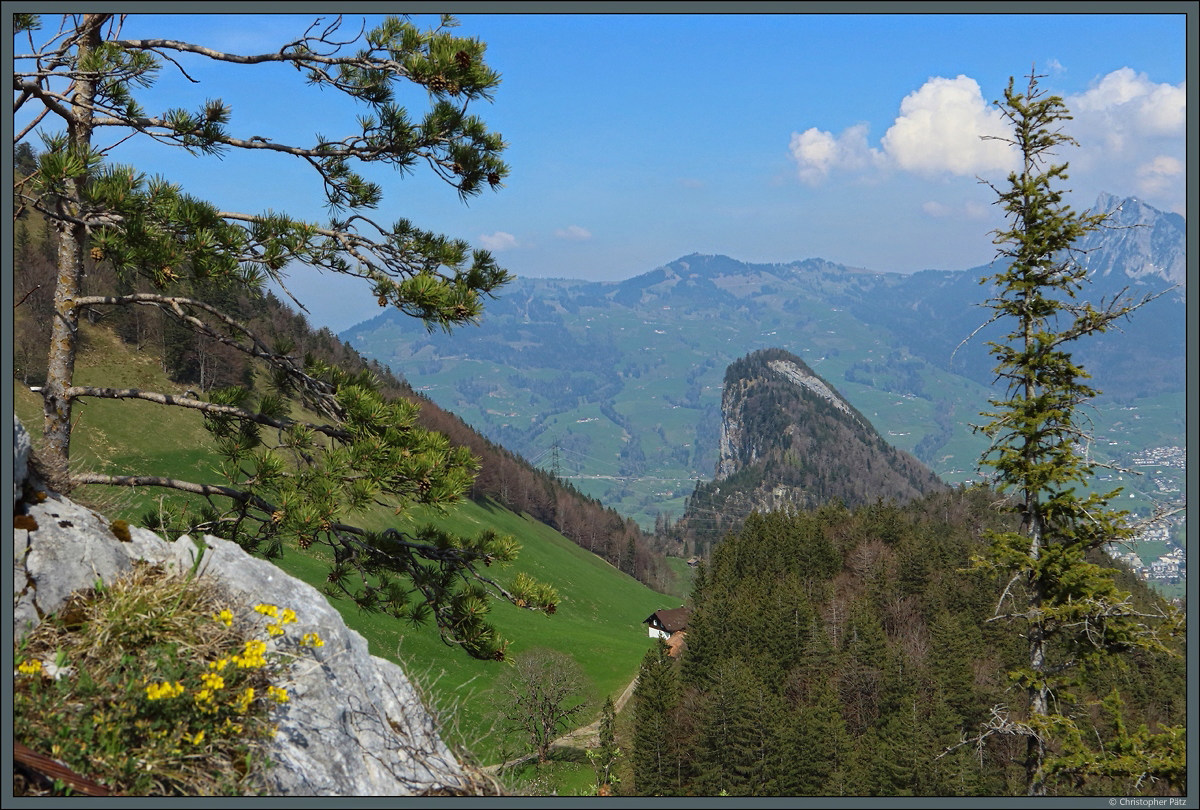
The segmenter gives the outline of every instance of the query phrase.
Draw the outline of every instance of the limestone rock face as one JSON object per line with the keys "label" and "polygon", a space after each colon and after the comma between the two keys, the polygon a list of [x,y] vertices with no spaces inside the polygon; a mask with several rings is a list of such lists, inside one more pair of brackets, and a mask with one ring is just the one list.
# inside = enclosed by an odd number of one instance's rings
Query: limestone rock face
{"label": "limestone rock face", "polygon": [[30,438],[19,419],[14,413],[14,503],[20,499],[21,487],[28,474],[28,459],[31,446]]}
{"label": "limestone rock face", "polygon": [[[203,537],[202,549],[186,535],[171,543],[144,529],[129,527],[127,540],[120,539],[108,519],[57,494],[48,493],[40,503],[15,503],[23,514],[14,539],[14,638],[20,638],[44,617],[60,609],[74,591],[120,578],[138,559],[191,571],[212,580],[239,609],[251,614],[253,605],[263,602],[293,609],[299,620],[288,628],[288,636],[317,632],[326,644],[297,659],[282,678],[291,700],[273,709],[278,730],[267,754],[273,764],[262,788],[274,795],[310,796],[404,795],[469,792],[469,779],[437,733],[434,719],[422,705],[416,691],[399,666],[369,654],[366,639],[345,625],[340,615],[317,589],[288,575],[269,562],[248,555],[236,544],[211,536]],[[28,474],[28,465],[18,462],[15,489],[19,493]]]}

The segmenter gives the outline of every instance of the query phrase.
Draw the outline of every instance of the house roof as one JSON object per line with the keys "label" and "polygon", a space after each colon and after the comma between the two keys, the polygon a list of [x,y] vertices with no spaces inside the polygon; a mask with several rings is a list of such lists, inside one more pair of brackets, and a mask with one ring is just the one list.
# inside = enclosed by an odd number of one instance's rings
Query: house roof
{"label": "house roof", "polygon": [[653,623],[657,617],[657,624],[670,634],[682,630],[686,630],[690,612],[688,608],[682,606],[678,608],[658,610],[642,623]]}

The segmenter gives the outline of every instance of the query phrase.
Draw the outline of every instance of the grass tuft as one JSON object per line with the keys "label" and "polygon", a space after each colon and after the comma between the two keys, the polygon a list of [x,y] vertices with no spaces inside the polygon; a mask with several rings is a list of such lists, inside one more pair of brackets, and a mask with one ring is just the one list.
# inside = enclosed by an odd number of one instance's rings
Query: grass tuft
{"label": "grass tuft", "polygon": [[[259,775],[268,765],[264,743],[276,732],[270,718],[272,706],[287,701],[287,691],[271,683],[281,663],[258,636],[286,633],[280,626],[294,620],[294,613],[267,605],[276,615],[235,614],[212,583],[146,563],[138,563],[127,577],[74,594],[61,611],[45,620],[16,646],[14,682],[14,739],[33,751],[56,759],[69,769],[120,795],[243,795],[255,793]],[[309,633],[293,647],[320,646],[320,639]],[[261,628],[263,616],[280,631]],[[30,793],[39,792],[28,782],[22,786]],[[58,784],[48,792],[63,792]]]}

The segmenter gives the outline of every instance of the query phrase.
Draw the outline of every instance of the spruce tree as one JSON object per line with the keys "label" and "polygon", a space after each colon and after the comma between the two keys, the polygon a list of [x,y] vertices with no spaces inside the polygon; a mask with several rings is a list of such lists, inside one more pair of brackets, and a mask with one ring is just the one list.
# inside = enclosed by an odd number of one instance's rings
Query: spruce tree
{"label": "spruce tree", "polygon": [[674,728],[673,715],[679,700],[679,688],[677,672],[665,641],[659,637],[643,658],[634,695],[634,734],[632,760],[635,790],[640,796],[671,795],[675,785],[676,764],[672,758]]}
{"label": "spruce tree", "polygon": [[[1022,165],[1009,175],[1006,189],[995,189],[1008,223],[994,234],[1001,269],[981,281],[993,284],[992,319],[1010,328],[1002,341],[989,343],[998,379],[1006,386],[1003,398],[992,400],[988,423],[979,428],[992,442],[980,463],[995,470],[995,484],[1019,520],[1018,530],[990,533],[990,550],[980,564],[1004,573],[1006,584],[993,620],[1013,622],[1028,642],[1025,663],[1011,677],[1025,695],[1025,716],[1000,715],[988,732],[1020,735],[1026,739],[1025,769],[1028,795],[1045,795],[1052,776],[1075,777],[1117,767],[1108,760],[1116,739],[1094,748],[1094,735],[1078,729],[1075,691],[1086,673],[1107,665],[1111,655],[1141,648],[1162,648],[1163,615],[1147,615],[1133,607],[1129,594],[1116,587],[1113,572],[1096,563],[1089,553],[1130,536],[1126,513],[1109,506],[1118,492],[1080,494],[1089,484],[1093,466],[1081,448],[1088,439],[1082,406],[1099,393],[1087,384],[1088,375],[1069,353],[1075,340],[1107,330],[1143,303],[1120,298],[1095,307],[1076,298],[1088,275],[1072,246],[1083,234],[1103,226],[1103,215],[1075,213],[1055,186],[1067,178],[1067,164],[1047,164],[1055,149],[1075,142],[1061,130],[1070,115],[1061,98],[1041,91],[1035,71],[1030,73],[1026,90],[1018,93],[1011,79],[998,108],[1012,129],[1011,137],[998,138],[1014,146]],[[1134,781],[1169,773],[1148,759],[1125,763]]]}

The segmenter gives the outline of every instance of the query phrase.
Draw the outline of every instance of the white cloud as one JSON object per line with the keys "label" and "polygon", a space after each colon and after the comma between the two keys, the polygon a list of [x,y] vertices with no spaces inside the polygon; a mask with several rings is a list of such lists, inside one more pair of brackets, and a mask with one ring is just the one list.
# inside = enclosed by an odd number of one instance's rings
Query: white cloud
{"label": "white cloud", "polygon": [[986,102],[976,81],[963,74],[954,79],[932,77],[921,88],[907,96],[901,103],[901,114],[882,138],[883,150],[901,169],[922,173],[948,172],[958,175],[973,175],[980,172],[1013,168],[1015,158],[1011,146],[995,140],[983,140],[982,136],[1006,136],[1010,134],[1000,113]]}
{"label": "white cloud", "polygon": [[[996,138],[1012,137],[1001,112],[986,100],[977,81],[961,74],[953,79],[934,76],[902,100],[897,116],[875,146],[868,143],[866,123],[849,127],[839,134],[814,127],[791,135],[790,150],[800,180],[814,186],[840,172],[896,169],[940,180],[946,177],[994,176],[1017,168],[1016,149]],[[1185,191],[1186,83],[1157,83],[1128,67],[1097,78],[1086,91],[1063,99],[1074,119],[1064,122],[1064,132],[1078,140],[1081,147],[1056,150],[1050,161],[1071,163],[1070,175],[1077,191],[1090,195],[1102,190],[1120,194],[1137,193],[1164,210],[1181,210]],[[960,216],[982,220],[988,212],[933,201],[922,206],[923,213],[929,217]],[[1066,72],[1054,63],[1052,73]]]}
{"label": "white cloud", "polygon": [[791,135],[790,151],[797,164],[800,179],[812,185],[822,182],[834,169],[855,170],[893,166],[907,171],[925,174],[949,173],[968,176],[987,171],[1012,169],[1016,162],[1011,147],[996,140],[983,140],[981,136],[1007,136],[1009,132],[1000,113],[986,102],[976,80],[961,75],[954,79],[933,77],[901,102],[900,113],[881,140],[881,149],[872,148],[867,141],[867,124],[859,124],[848,128],[839,135],[813,128]]}
{"label": "white cloud", "polygon": [[884,164],[883,156],[879,151],[868,146],[866,135],[867,124],[858,124],[848,128],[836,137],[830,132],[811,128],[802,133],[792,133],[789,149],[798,166],[800,179],[811,185],[816,185],[825,179],[833,168],[855,170]]}
{"label": "white cloud", "polygon": [[1075,119],[1067,123],[1066,131],[1079,141],[1080,149],[1064,150],[1059,160],[1070,160],[1072,183],[1094,191],[1105,190],[1119,195],[1135,193],[1154,206],[1164,210],[1182,210],[1186,194],[1186,83],[1156,83],[1128,66],[1095,79],[1086,91],[1063,99]]}
{"label": "white cloud", "polygon": [[502,231],[498,231],[490,235],[484,234],[479,236],[479,240],[486,250],[495,252],[499,252],[517,247],[519,246],[517,240],[512,234]]}
{"label": "white cloud", "polygon": [[1064,73],[1067,69],[1056,59],[1052,58],[1048,60],[1047,65],[1052,74],[1057,75]]}
{"label": "white cloud", "polygon": [[589,230],[578,225],[570,225],[565,228],[555,230],[555,236],[562,239],[575,240],[584,240],[589,239],[593,236]]}
{"label": "white cloud", "polygon": [[1137,73],[1130,68],[1125,67],[1108,74],[1097,81],[1084,93],[1067,98],[1066,103],[1088,131],[1099,133],[1104,132],[1111,148],[1122,149],[1129,144],[1132,136],[1182,136],[1185,131],[1186,93],[1185,81],[1175,86],[1165,83],[1154,84],[1144,73]]}
{"label": "white cloud", "polygon": [[1185,166],[1182,161],[1170,156],[1160,155],[1149,162],[1138,167],[1136,174],[1140,193],[1149,196],[1164,192],[1174,186],[1178,182],[1176,178],[1183,174]]}

